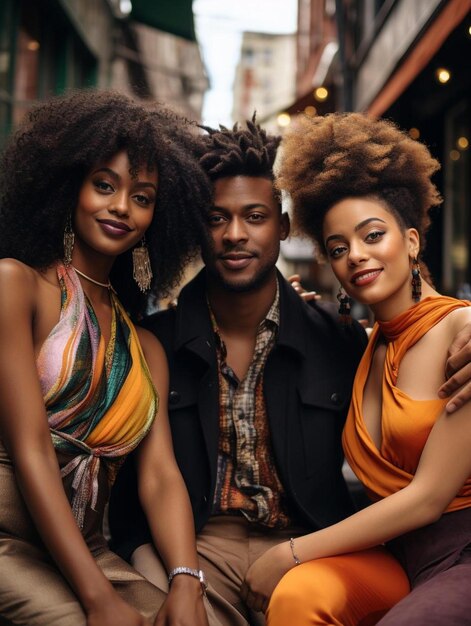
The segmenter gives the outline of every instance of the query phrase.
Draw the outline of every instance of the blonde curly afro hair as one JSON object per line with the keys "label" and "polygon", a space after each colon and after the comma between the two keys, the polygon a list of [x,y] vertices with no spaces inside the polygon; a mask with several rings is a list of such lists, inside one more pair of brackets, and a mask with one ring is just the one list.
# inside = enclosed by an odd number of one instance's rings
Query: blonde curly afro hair
{"label": "blonde curly afro hair", "polygon": [[359,113],[335,113],[320,117],[300,117],[283,139],[281,161],[276,182],[277,187],[288,192],[292,198],[294,227],[313,238],[317,242],[320,252],[324,251],[322,232],[324,216],[331,206],[346,197],[370,196],[386,203],[386,207],[395,215],[402,229],[413,227],[419,231],[422,251],[425,243],[424,235],[430,223],[429,212],[430,208],[441,203],[441,198],[430,177],[441,167],[424,145],[412,139],[389,121],[373,119]]}

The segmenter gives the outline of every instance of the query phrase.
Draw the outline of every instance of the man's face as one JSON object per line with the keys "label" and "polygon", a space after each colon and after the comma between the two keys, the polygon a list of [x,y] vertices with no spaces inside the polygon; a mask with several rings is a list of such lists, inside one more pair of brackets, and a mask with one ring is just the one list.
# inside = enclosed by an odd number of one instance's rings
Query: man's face
{"label": "man's face", "polygon": [[218,179],[214,185],[214,204],[208,213],[207,220],[211,244],[203,253],[203,258],[210,276],[226,289],[231,291],[242,292],[253,290],[264,284],[274,274],[274,269],[279,253],[280,241],[286,239],[289,233],[289,222],[287,214],[282,214],[274,192],[272,181],[261,177],[236,176]]}

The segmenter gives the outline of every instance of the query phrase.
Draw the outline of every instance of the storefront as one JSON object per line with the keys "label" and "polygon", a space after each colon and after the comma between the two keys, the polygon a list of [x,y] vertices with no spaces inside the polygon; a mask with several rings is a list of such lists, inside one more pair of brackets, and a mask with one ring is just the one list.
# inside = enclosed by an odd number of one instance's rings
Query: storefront
{"label": "storefront", "polygon": [[[433,223],[429,233],[425,259],[439,289],[446,293],[466,295],[467,285],[471,284],[471,266],[469,256],[471,244],[471,199],[470,195],[471,169],[470,157],[471,127],[471,74],[468,60],[471,56],[471,0],[430,0],[383,2],[364,0],[357,5],[365,9],[356,13],[356,27],[350,23],[349,33],[356,32],[356,40],[344,40],[340,45],[352,51],[349,57],[351,91],[350,98],[354,109],[391,119],[412,136],[424,142],[443,166],[434,179],[444,198],[444,204],[432,213]],[[371,5],[370,20],[365,19],[365,10]]]}

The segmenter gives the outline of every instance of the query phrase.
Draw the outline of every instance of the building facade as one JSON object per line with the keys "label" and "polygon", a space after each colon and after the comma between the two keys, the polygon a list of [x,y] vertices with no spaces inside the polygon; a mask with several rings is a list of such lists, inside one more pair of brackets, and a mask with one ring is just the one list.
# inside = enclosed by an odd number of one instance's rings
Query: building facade
{"label": "building facade", "polygon": [[[140,0],[134,0],[139,19],[148,21],[145,25],[120,8],[127,5],[119,0],[1,0],[0,5],[0,147],[11,131],[34,103],[49,96],[62,93],[68,89],[85,87],[114,88],[142,98],[157,99],[196,119],[201,116],[203,94],[209,83],[194,32],[190,0],[161,1],[158,5]],[[181,24],[189,25],[184,32],[178,32]]]}
{"label": "building facade", "polygon": [[204,95],[209,86],[209,82],[198,44],[192,41],[156,29],[141,23],[135,23],[132,27],[135,43],[131,48],[123,41],[118,44],[116,50],[117,59],[113,69],[113,86],[124,91],[132,91],[129,73],[129,63],[137,60],[138,65],[145,76],[147,91],[147,97],[151,97],[160,102],[169,104],[181,114],[191,119],[200,120],[202,111]]}
{"label": "building facade", "polygon": [[240,60],[237,66],[234,84],[234,101],[232,117],[236,122],[250,119],[256,109],[258,119],[269,129],[275,120],[277,112],[291,102],[295,93],[295,70],[296,66],[295,49],[295,35],[276,35],[246,31],[243,35]]}
{"label": "building facade", "polygon": [[345,59],[343,70],[344,101],[353,109],[388,118],[428,145],[432,153],[441,162],[442,167],[435,180],[444,198],[444,204],[432,214],[432,226],[429,233],[425,259],[440,290],[450,294],[467,294],[471,280],[471,265],[469,255],[471,240],[471,166],[469,145],[471,140],[471,73],[468,60],[471,56],[471,0],[363,0],[357,1],[345,0],[340,2],[343,21],[338,45]]}
{"label": "building facade", "polygon": [[[470,160],[471,124],[471,73],[468,60],[471,56],[471,0],[299,0],[297,56],[298,62],[296,99],[285,110],[292,116],[302,113],[316,115],[338,110],[361,111],[373,116],[389,118],[427,145],[443,167],[434,179],[444,198],[443,205],[432,212],[432,226],[428,234],[425,258],[437,286],[443,292],[471,297],[471,265],[469,253],[471,245],[471,164]],[[312,278],[315,286],[322,286],[328,278],[322,266],[303,270],[308,281]],[[316,102],[316,89],[324,87],[328,96],[321,102]],[[289,251],[301,267],[296,248],[292,246]]]}
{"label": "building facade", "polygon": [[3,0],[0,4],[0,144],[34,102],[53,94],[61,93],[67,89],[98,85],[109,86],[111,82],[111,65],[116,24],[111,5],[104,1],[98,2],[91,0],[67,0],[52,2],[29,0]]}
{"label": "building facade", "polygon": [[[282,110],[278,111],[280,120],[287,124],[294,122],[296,116],[302,114],[311,116],[320,115],[335,111],[339,106],[340,82],[342,78],[339,62],[339,48],[338,44],[336,4],[335,0],[298,0],[298,24],[296,40],[296,81],[294,98]],[[304,286],[322,293],[324,298],[335,298],[336,284],[329,264],[320,259],[313,263],[314,248],[311,242],[297,237],[290,237],[288,241],[282,242],[279,266],[286,275],[296,273],[300,275]],[[289,212],[289,203],[285,200],[285,207]],[[276,131],[283,132],[283,126],[279,126]]]}

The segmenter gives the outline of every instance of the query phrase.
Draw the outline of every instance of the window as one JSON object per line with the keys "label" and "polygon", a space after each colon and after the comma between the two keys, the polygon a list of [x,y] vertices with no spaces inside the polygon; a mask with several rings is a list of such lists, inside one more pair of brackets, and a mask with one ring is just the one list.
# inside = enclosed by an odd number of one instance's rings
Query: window
{"label": "window", "polygon": [[96,82],[97,60],[90,52],[59,3],[55,4],[41,3],[34,0],[0,0],[0,148],[13,126],[17,125],[30,108],[40,99],[59,93],[70,87],[93,86]]}

